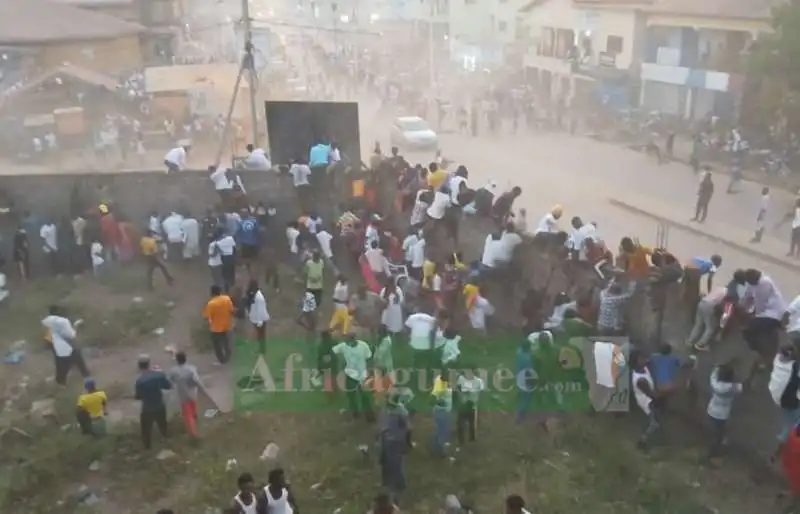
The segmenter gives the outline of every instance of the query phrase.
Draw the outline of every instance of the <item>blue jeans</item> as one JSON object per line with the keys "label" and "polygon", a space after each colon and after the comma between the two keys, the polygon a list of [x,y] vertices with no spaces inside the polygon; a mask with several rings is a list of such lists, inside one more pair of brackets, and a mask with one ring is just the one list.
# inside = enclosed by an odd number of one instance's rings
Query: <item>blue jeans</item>
{"label": "blue jeans", "polygon": [[439,455],[445,455],[445,444],[449,442],[451,427],[451,421],[452,413],[448,410],[438,409],[434,409],[433,413],[434,417],[434,432],[432,438],[432,452]]}
{"label": "blue jeans", "polygon": [[796,409],[781,409],[781,429],[777,438],[780,443],[784,443],[788,438],[792,429],[796,427],[800,422],[800,408]]}
{"label": "blue jeans", "polygon": [[528,391],[521,391],[523,390],[517,392],[516,412],[517,418],[516,416],[517,423],[521,423],[527,415],[531,411],[532,399],[532,392]]}

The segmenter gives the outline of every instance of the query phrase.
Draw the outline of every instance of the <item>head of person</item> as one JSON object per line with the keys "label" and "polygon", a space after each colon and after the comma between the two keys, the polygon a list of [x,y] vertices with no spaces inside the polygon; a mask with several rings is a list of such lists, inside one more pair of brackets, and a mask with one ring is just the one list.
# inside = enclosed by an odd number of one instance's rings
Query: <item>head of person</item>
{"label": "head of person", "polygon": [[337,282],[340,284],[344,285],[348,283],[348,280],[346,276],[342,275],[338,275],[337,278]]}
{"label": "head of person", "polygon": [[741,269],[738,269],[734,271],[732,279],[736,284],[740,285],[744,285],[746,282],[746,274],[745,270]]}
{"label": "head of person", "polygon": [[210,289],[210,294],[212,297],[216,297],[221,295],[222,293],[222,289],[220,286],[216,285],[212,285]]}
{"label": "head of person", "polygon": [[583,223],[580,217],[574,216],[571,220],[571,225],[575,230],[580,229],[583,225]]}
{"label": "head of person", "polygon": [[432,173],[436,172],[438,169],[438,164],[435,162],[431,162],[428,167],[429,172]]}
{"label": "head of person", "polygon": [[762,272],[756,269],[750,268],[745,271],[745,282],[750,285],[757,285],[762,277]]}
{"label": "head of person", "polygon": [[358,297],[364,299],[367,295],[367,286],[363,284],[358,285],[357,293]]}
{"label": "head of person", "polygon": [[60,306],[54,304],[48,307],[48,311],[49,315],[54,316],[62,316],[63,312]]}
{"label": "head of person", "polygon": [[397,156],[399,153],[399,148],[396,146],[392,146],[391,149],[391,153],[393,156]]}
{"label": "head of person", "polygon": [[357,342],[356,336],[354,332],[349,332],[343,335],[343,337],[344,341],[350,346],[356,346]]}
{"label": "head of person", "polygon": [[620,242],[620,248],[623,252],[627,254],[631,254],[635,252],[636,246],[633,241],[630,237],[623,237]]}
{"label": "head of person", "polygon": [[455,172],[455,175],[464,178],[464,179],[468,179],[468,172],[467,168],[463,165],[459,165]]}
{"label": "head of person", "polygon": [[518,186],[516,186],[512,188],[511,193],[514,198],[516,198],[520,196],[522,192],[522,189]]}
{"label": "head of person", "polygon": [[639,350],[633,350],[630,355],[630,360],[632,368],[636,371],[639,372],[643,371],[646,367],[649,359],[645,353]]}
{"label": "head of person", "polygon": [[662,355],[671,355],[673,350],[672,346],[667,343],[663,343],[659,348],[659,353]]}
{"label": "head of person", "polygon": [[184,151],[188,153],[190,151],[191,147],[192,146],[188,144],[184,144],[180,146],[184,149]]}
{"label": "head of person", "polygon": [[734,381],[735,374],[733,365],[731,362],[727,362],[719,366],[717,373],[717,377],[719,381],[729,383]]}
{"label": "head of person", "polygon": [[711,256],[710,260],[712,264],[715,268],[719,268],[722,264],[722,258],[719,254],[715,254]]}
{"label": "head of person", "polygon": [[247,152],[252,153],[254,150],[255,149],[253,144],[247,144],[246,147]]}
{"label": "head of person", "polygon": [[767,195],[768,195],[770,191],[769,187],[763,187],[761,192],[762,196]]}
{"label": "head of person", "polygon": [[238,477],[237,481],[237,485],[241,493],[253,493],[255,490],[255,484],[253,476],[248,472],[244,472]]}
{"label": "head of person", "polygon": [[84,388],[87,393],[91,393],[95,392],[97,388],[96,386],[96,382],[92,379],[86,379],[84,383]]}
{"label": "head of person", "polygon": [[179,351],[175,353],[175,360],[178,365],[182,365],[186,364],[187,360],[187,357],[185,352],[183,351]]}
{"label": "head of person", "polygon": [[786,344],[781,346],[778,352],[780,359],[784,361],[791,361],[796,359],[798,354],[797,347],[791,344]]}
{"label": "head of person", "polygon": [[551,212],[552,216],[556,219],[560,219],[563,213],[563,209],[560,205],[556,205],[552,207]]}
{"label": "head of person", "polygon": [[275,487],[285,487],[285,471],[281,468],[277,468],[270,471],[268,475],[268,485]]}
{"label": "head of person", "polygon": [[150,369],[151,361],[149,356],[143,354],[138,357],[137,362],[138,369],[141,371],[146,371]]}
{"label": "head of person", "polygon": [[514,494],[507,496],[505,503],[506,505],[506,514],[522,514],[525,507],[525,501],[521,496]]}
{"label": "head of person", "polygon": [[312,252],[311,257],[312,261],[316,263],[320,261],[321,257],[321,254],[319,250],[315,248]]}

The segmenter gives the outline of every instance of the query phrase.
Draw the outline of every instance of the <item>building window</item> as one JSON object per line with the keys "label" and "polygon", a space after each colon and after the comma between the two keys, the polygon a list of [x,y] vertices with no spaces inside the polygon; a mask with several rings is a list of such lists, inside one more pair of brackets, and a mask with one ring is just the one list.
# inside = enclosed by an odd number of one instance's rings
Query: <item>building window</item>
{"label": "building window", "polygon": [[618,54],[622,53],[624,40],[622,37],[611,35],[607,37],[606,46],[606,52],[613,54]]}
{"label": "building window", "polygon": [[176,13],[176,6],[173,0],[154,0],[150,2],[150,9],[151,21],[154,23],[169,24],[175,21],[177,16]]}
{"label": "building window", "polygon": [[503,21],[499,21],[501,22],[498,22],[498,31],[501,32],[506,32],[507,28],[507,22]]}
{"label": "building window", "polygon": [[541,34],[541,38],[539,48],[539,55],[546,57],[553,57],[554,52],[555,40],[555,33],[554,29],[550,28],[544,28]]}

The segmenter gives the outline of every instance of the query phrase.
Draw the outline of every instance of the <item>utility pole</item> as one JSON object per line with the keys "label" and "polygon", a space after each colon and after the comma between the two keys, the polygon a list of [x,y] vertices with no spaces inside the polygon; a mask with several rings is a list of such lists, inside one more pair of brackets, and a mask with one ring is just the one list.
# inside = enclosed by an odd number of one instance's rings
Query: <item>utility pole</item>
{"label": "utility pole", "polygon": [[434,7],[436,0],[428,0],[430,5],[428,24],[428,40],[429,54],[428,58],[429,72],[429,85],[432,92],[435,87],[436,81],[434,49],[434,32],[433,28],[434,12]]}
{"label": "utility pole", "polygon": [[257,97],[258,79],[255,67],[254,50],[252,42],[253,35],[252,26],[252,20],[250,16],[249,4],[249,0],[242,0],[242,12],[245,43],[245,54],[244,59],[247,66],[252,129],[253,136],[252,141],[255,147],[260,147],[259,134],[260,134],[258,118]]}

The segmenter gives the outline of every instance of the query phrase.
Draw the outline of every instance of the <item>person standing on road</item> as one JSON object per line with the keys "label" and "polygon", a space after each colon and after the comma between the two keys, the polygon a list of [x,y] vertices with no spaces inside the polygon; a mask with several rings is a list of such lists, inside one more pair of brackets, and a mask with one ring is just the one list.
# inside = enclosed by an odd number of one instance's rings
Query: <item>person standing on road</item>
{"label": "person standing on road", "polygon": [[141,402],[140,422],[141,438],[145,449],[150,449],[152,440],[152,430],[153,424],[157,425],[159,431],[163,438],[168,438],[168,430],[166,408],[162,391],[171,389],[172,385],[165,374],[159,370],[151,369],[151,362],[149,356],[141,355],[138,360],[139,376],[135,383],[135,399]]}
{"label": "person standing on road", "polygon": [[73,365],[77,368],[84,378],[88,378],[90,374],[79,348],[76,347],[74,342],[77,335],[72,323],[63,314],[60,307],[54,305],[49,307],[49,315],[42,320],[42,325],[47,332],[45,338],[51,343],[55,359],[55,382],[59,385],[65,386],[67,377]]}
{"label": "person standing on road", "polygon": [[714,193],[714,184],[712,179],[712,175],[709,168],[704,166],[704,170],[698,187],[695,214],[691,221],[696,221],[702,223],[706,220],[708,213],[708,208]]}
{"label": "person standing on road", "polygon": [[753,237],[750,242],[753,243],[757,243],[761,241],[765,228],[766,215],[769,207],[771,198],[770,195],[770,191],[768,187],[762,188],[760,203],[756,219],[756,229]]}
{"label": "person standing on road", "polygon": [[171,382],[174,386],[180,403],[182,416],[184,423],[190,435],[197,438],[197,394],[198,390],[202,385],[198,372],[195,366],[187,363],[187,358],[185,352],[180,351],[175,354],[176,366],[169,371],[168,376]]}
{"label": "person standing on road", "polygon": [[140,248],[146,262],[147,270],[147,280],[149,289],[153,289],[153,274],[156,269],[160,270],[168,284],[172,285],[174,280],[159,255],[159,249],[157,240],[153,231],[149,231],[147,236],[142,237],[140,244]]}
{"label": "person standing on road", "polygon": [[232,327],[233,318],[235,311],[235,307],[229,295],[223,294],[222,290],[219,286],[215,285],[211,287],[211,298],[207,303],[203,311],[203,317],[208,321],[211,339],[217,359],[222,364],[226,363],[230,357],[231,349],[230,351],[229,333]]}

